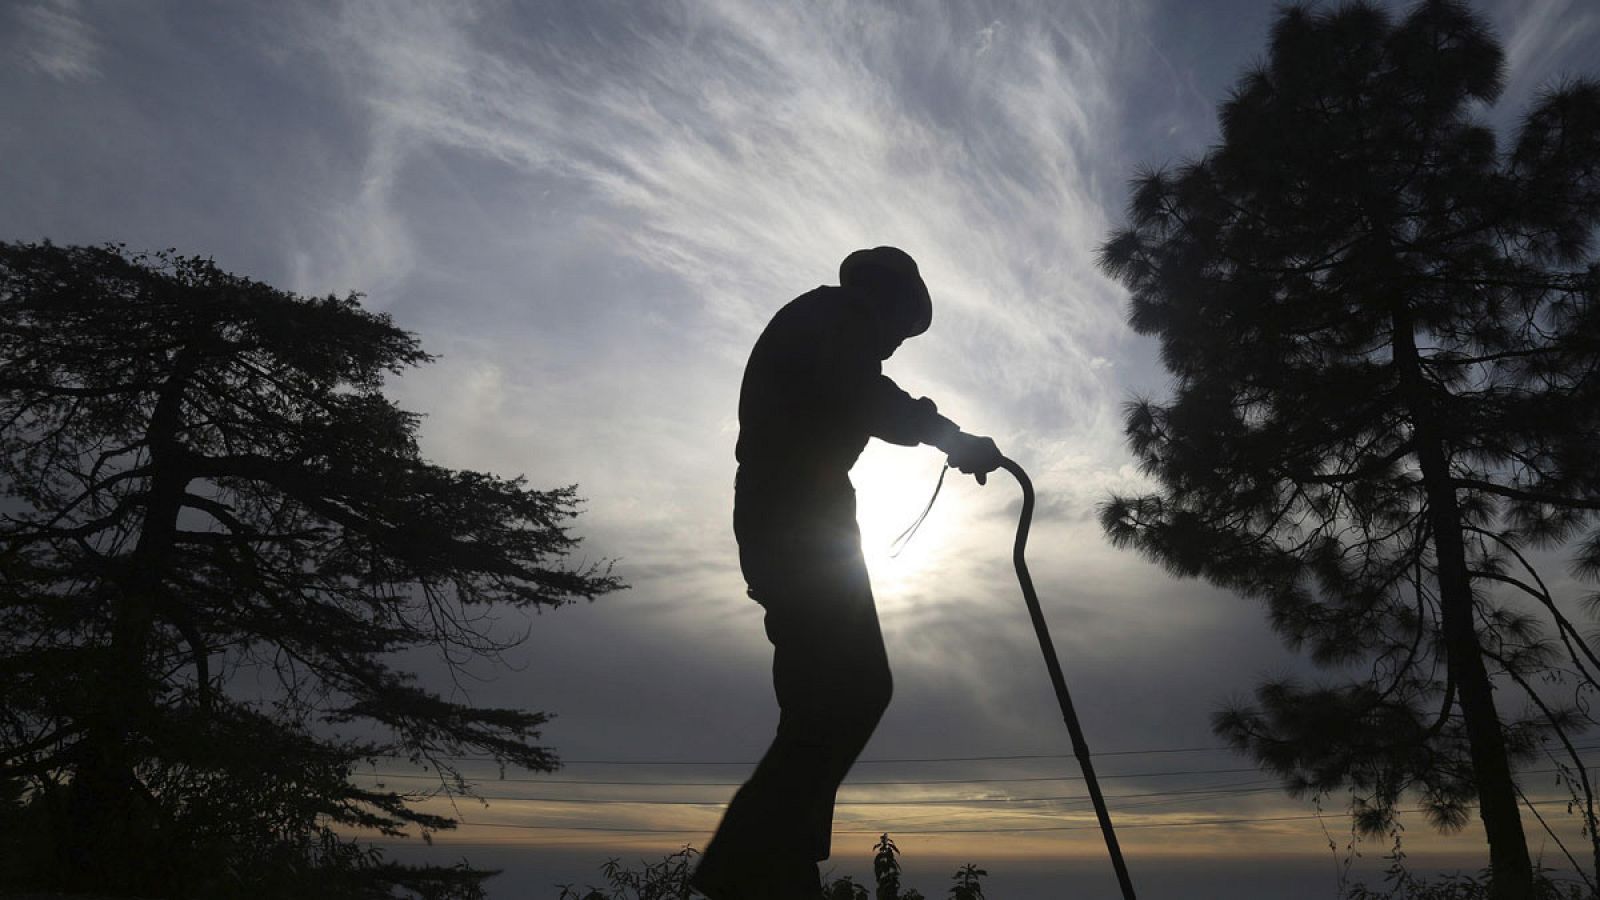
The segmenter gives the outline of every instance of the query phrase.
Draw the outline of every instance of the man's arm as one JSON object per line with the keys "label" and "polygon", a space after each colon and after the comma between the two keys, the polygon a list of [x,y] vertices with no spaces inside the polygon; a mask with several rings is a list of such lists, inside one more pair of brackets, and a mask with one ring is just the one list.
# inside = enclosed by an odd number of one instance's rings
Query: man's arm
{"label": "man's arm", "polygon": [[991,439],[963,433],[955,423],[938,413],[935,403],[927,398],[913,398],[882,372],[881,363],[871,345],[872,326],[867,322],[862,306],[832,307],[843,312],[821,344],[823,351],[818,358],[817,380],[832,397],[836,409],[849,411],[871,436],[903,446],[932,445],[947,453],[949,464],[985,483],[985,475],[999,466],[1001,455]]}
{"label": "man's arm", "polygon": [[988,473],[999,467],[1001,455],[992,439],[965,433],[952,421],[939,414],[933,401],[927,398],[913,398],[886,376],[879,374],[869,387],[866,410],[872,435],[906,447],[924,443],[934,446],[947,454],[949,464],[964,473],[974,475],[984,485]]}
{"label": "man's arm", "polygon": [[868,381],[862,401],[862,412],[870,433],[875,437],[903,446],[914,446],[924,443],[939,446],[960,431],[956,424],[938,413],[935,403],[927,398],[913,398],[898,386],[887,376],[880,373]]}

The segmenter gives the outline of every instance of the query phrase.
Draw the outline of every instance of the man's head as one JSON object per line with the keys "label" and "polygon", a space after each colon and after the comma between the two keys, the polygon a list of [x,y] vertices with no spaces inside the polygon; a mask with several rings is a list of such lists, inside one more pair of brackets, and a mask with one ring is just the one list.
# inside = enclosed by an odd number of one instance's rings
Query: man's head
{"label": "man's head", "polygon": [[857,288],[866,291],[875,316],[885,330],[886,351],[883,355],[885,359],[904,339],[924,333],[930,325],[932,309],[928,290],[913,259],[903,251],[893,247],[881,246],[876,248],[857,250],[846,257],[840,266],[839,279],[842,286]]}

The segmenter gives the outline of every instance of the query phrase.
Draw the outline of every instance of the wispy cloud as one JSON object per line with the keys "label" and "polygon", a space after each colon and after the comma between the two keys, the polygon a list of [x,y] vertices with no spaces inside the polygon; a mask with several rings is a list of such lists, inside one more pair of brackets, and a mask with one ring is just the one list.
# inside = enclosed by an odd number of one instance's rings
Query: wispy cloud
{"label": "wispy cloud", "polygon": [[[894,242],[918,257],[936,299],[935,327],[890,361],[892,375],[974,431],[991,433],[1031,471],[1045,504],[1033,543],[1040,586],[1054,604],[1110,604],[1103,614],[1076,616],[1067,644],[1108,652],[1137,642],[1160,598],[1158,570],[1115,584],[1126,559],[1104,547],[1089,516],[1103,492],[1139,483],[1121,448],[1119,367],[1129,354],[1119,291],[1094,270],[1092,255],[1120,203],[1125,161],[1117,158],[1117,82],[1145,53],[1138,7],[1119,4],[1015,4],[978,16],[959,6],[780,4],[725,0],[676,6],[585,5],[582,12],[520,20],[514,7],[351,2],[331,21],[318,9],[304,31],[371,122],[361,191],[328,208],[326,252],[308,254],[302,277],[308,290],[390,283],[392,298],[476,289],[433,320],[428,341],[446,360],[403,385],[407,402],[429,412],[428,449],[447,463],[580,481],[591,503],[580,524],[598,553],[620,556],[634,590],[599,614],[613,640],[654,641],[658,663],[725,693],[727,673],[761,673],[767,663],[758,610],[744,598],[729,522],[739,369],[757,333],[782,302],[834,277],[838,259],[855,247]],[[1016,487],[1001,475],[987,488],[952,484],[914,545],[898,560],[881,551],[928,494],[940,462],[935,453],[874,446],[856,468],[863,530],[891,649],[908,685],[937,685],[945,695],[902,691],[901,709],[981,718],[993,741],[1028,742],[1037,723],[1007,709],[1018,684],[1037,681],[1035,669],[1005,665],[1034,641],[1008,566]],[[445,207],[473,191],[474,167],[491,171],[495,193],[528,197],[532,208]],[[531,653],[564,653],[555,621],[540,624]],[[765,690],[741,688],[705,701],[764,703]],[[638,710],[640,732],[672,719],[654,703]],[[1104,596],[1074,600],[1084,584],[1107,585]],[[496,276],[519,300],[493,299]],[[1050,563],[1067,548],[1072,564]]]}
{"label": "wispy cloud", "polygon": [[530,177],[554,178],[583,191],[583,218],[622,253],[683,280],[703,299],[708,323],[742,338],[784,298],[828,278],[842,253],[869,242],[896,241],[922,259],[939,299],[940,327],[926,355],[947,358],[1004,343],[1007,362],[946,380],[997,393],[1044,390],[1066,395],[1098,381],[1092,348],[1121,327],[1115,294],[1094,272],[1089,257],[1105,226],[1089,163],[1105,148],[1118,14],[1114,7],[1063,12],[1059,21],[1036,9],[1011,24],[879,7],[721,3],[680,11],[672,27],[643,32],[613,21],[605,39],[491,41],[497,26],[479,15],[391,3],[348,6],[333,47],[362,84],[381,130],[371,152],[381,158],[435,144],[498,157]]}
{"label": "wispy cloud", "polygon": [[[694,298],[673,324],[703,342],[703,365],[729,383],[756,331],[783,300],[832,277],[837,260],[854,247],[891,241],[918,256],[937,298],[935,331],[906,348],[891,367],[911,389],[937,397],[952,416],[1028,455],[1048,485],[1103,480],[1119,450],[1112,371],[1123,336],[1119,294],[1091,265],[1120,177],[1104,178],[1114,135],[1113,82],[1134,14],[1114,5],[1013,7],[1000,17],[972,18],[953,8],[903,9],[878,5],[772,4],[727,1],[661,9],[647,23],[603,5],[590,14],[619,16],[601,23],[517,23],[472,7],[388,3],[347,5],[334,28],[317,24],[316,33],[374,117],[370,169],[391,174],[411,157],[442,149],[493,159],[518,178],[560,190],[570,223],[614,261],[654,271],[663,288]],[[393,271],[390,247],[408,247],[397,209],[405,181],[376,177],[352,210],[341,210],[332,272]],[[679,427],[686,442],[731,444],[731,395],[686,397],[654,434],[669,441]],[[634,372],[663,364],[658,348],[638,347]],[[894,478],[868,458],[867,480]],[[611,305],[628,300],[597,294],[586,302]]]}
{"label": "wispy cloud", "polygon": [[[859,3],[704,0],[683,3],[310,2],[196,13],[194,5],[19,1],[0,11],[0,87],[38,126],[1,131],[0,220],[11,234],[180,246],[304,292],[360,290],[444,358],[393,385],[401,404],[425,412],[423,448],[441,463],[529,476],[539,486],[577,481],[590,502],[576,524],[591,554],[617,557],[634,590],[540,618],[519,655],[527,668],[473,688],[479,702],[557,711],[546,737],[568,757],[755,759],[770,734],[772,704],[760,610],[744,597],[729,520],[739,371],[758,331],[782,302],[834,277],[838,259],[859,245],[897,243],[921,260],[937,304],[933,329],[890,360],[890,374],[974,431],[990,433],[1032,473],[1041,500],[1029,559],[1085,724],[1096,750],[1210,745],[1206,713],[1219,695],[1245,692],[1262,673],[1296,667],[1252,605],[1107,546],[1090,514],[1101,496],[1141,484],[1121,443],[1119,405],[1129,391],[1160,389],[1154,354],[1122,326],[1122,293],[1094,270],[1091,254],[1120,210],[1131,167],[1203,152],[1225,87],[1263,46],[1271,5],[1138,2]],[[916,541],[895,560],[882,550],[924,503],[942,462],[933,451],[873,446],[855,471],[866,544],[898,686],[870,756],[1064,753],[1066,741],[1009,565],[1016,487],[1002,475],[983,488],[953,476]],[[1509,45],[1513,99],[1578,60],[1600,23],[1584,3],[1484,1]],[[1226,847],[1257,855],[1272,829],[1298,830],[1293,847],[1322,846],[1315,822],[1234,831],[1129,830],[1142,856]],[[866,775],[916,779],[1062,777],[1072,764],[1056,759],[863,767]],[[979,846],[970,835],[917,837],[967,860],[1071,847],[1098,854],[1091,828]],[[993,805],[940,807],[847,807],[857,825],[985,819]],[[612,804],[559,814],[555,803],[495,810],[507,823],[603,821]],[[643,804],[615,823],[710,829],[715,805],[675,819]],[[1241,761],[1222,753],[1163,758],[1175,771],[1237,768]],[[1120,794],[1170,790],[1181,776],[1107,779]],[[459,838],[531,840],[548,831],[482,828]],[[1207,809],[1258,813],[1254,794]],[[581,831],[563,840],[620,842],[626,835]],[[860,786],[851,801],[898,798]],[[646,779],[684,778],[675,766]]]}
{"label": "wispy cloud", "polygon": [[44,0],[18,6],[10,13],[16,28],[11,39],[13,53],[24,66],[51,77],[66,81],[91,80],[99,75],[97,60],[100,50],[95,31],[83,18],[78,0]]}
{"label": "wispy cloud", "polygon": [[1507,134],[1525,112],[1527,104],[1542,90],[1568,77],[1594,72],[1571,68],[1575,59],[1584,56],[1583,46],[1592,46],[1600,35],[1600,10],[1583,0],[1548,0],[1538,3],[1496,0],[1489,3],[1486,12],[1495,24],[1503,43],[1507,66],[1507,86],[1491,118]]}
{"label": "wispy cloud", "polygon": [[1519,80],[1541,77],[1550,61],[1562,59],[1569,48],[1590,40],[1594,32],[1600,28],[1600,13],[1579,0],[1549,0],[1538,4],[1511,3],[1508,8],[1513,15],[1511,31],[1505,37],[1505,49],[1509,73]]}

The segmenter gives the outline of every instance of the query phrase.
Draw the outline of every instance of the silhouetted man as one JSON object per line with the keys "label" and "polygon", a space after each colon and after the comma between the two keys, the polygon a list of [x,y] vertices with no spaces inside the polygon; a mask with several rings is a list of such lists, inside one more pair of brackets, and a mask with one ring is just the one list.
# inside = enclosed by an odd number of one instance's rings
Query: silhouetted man
{"label": "silhouetted man", "polygon": [[773,318],[752,350],[741,388],[734,525],[749,595],[765,608],[765,630],[774,647],[773,679],[781,713],[776,737],[754,773],[732,801],[690,884],[714,900],[786,900],[821,896],[817,861],[828,858],[836,790],[869,738],[891,697],[891,678],[855,519],[855,497],[848,473],[871,436],[902,445],[931,444],[946,452],[953,467],[982,478],[999,465],[1000,455],[992,439],[964,434],[927,399],[913,399],[881,373],[881,365],[905,339],[925,332],[931,323],[930,297],[913,259],[896,248],[880,247],[850,254],[840,266],[840,287],[819,287],[786,304]]}

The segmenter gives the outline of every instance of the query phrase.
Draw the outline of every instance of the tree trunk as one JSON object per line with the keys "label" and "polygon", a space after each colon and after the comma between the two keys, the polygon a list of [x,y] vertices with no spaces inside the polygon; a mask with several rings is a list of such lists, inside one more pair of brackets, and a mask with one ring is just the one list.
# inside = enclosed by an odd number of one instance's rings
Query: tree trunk
{"label": "tree trunk", "polygon": [[1532,896],[1533,875],[1503,733],[1494,703],[1493,690],[1483,659],[1475,622],[1475,609],[1462,534],[1462,521],[1446,454],[1423,376],[1411,320],[1403,311],[1394,316],[1394,352],[1402,394],[1411,412],[1416,450],[1428,502],[1437,558],[1442,628],[1449,669],[1454,680],[1467,734],[1482,819],[1490,852],[1493,900],[1526,900]]}
{"label": "tree trunk", "polygon": [[96,708],[89,720],[73,785],[68,850],[74,887],[120,891],[160,890],[161,857],[155,802],[137,776],[138,755],[133,745],[154,702],[145,666],[152,631],[188,482],[178,432],[182,422],[183,395],[196,367],[197,354],[191,344],[177,353],[173,372],[160,391],[145,435],[152,472],[138,541],[113,580],[111,643],[101,654],[97,675]]}

